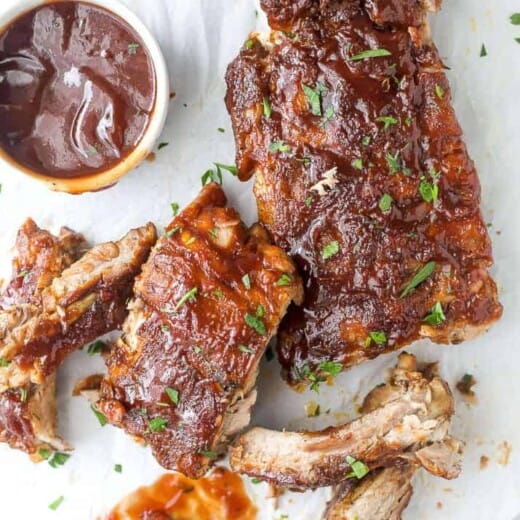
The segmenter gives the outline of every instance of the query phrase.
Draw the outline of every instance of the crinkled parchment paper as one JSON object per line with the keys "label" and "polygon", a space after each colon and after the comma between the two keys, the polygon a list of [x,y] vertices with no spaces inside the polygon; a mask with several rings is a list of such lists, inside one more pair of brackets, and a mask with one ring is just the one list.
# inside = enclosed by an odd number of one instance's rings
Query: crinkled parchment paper
{"label": "crinkled parchment paper", "polygon": [[[496,263],[494,270],[505,309],[504,317],[486,336],[459,346],[441,347],[420,342],[409,349],[422,360],[440,360],[442,374],[453,386],[466,371],[475,375],[478,405],[467,406],[457,394],[457,414],[453,422],[453,433],[468,443],[462,477],[452,482],[431,478],[423,472],[415,479],[415,493],[404,519],[477,519],[511,520],[520,513],[520,254],[520,45],[514,41],[520,30],[509,23],[510,13],[520,10],[519,0],[444,0],[444,10],[432,19],[433,33],[449,71],[456,109],[466,134],[467,143],[479,169],[483,190],[483,208],[493,238]],[[188,203],[200,189],[200,176],[214,161],[233,163],[234,151],[230,122],[223,103],[225,70],[250,31],[266,26],[255,0],[126,0],[159,38],[169,64],[174,97],[162,141],[169,142],[153,163],[146,162],[111,189],[99,193],[74,196],[53,193],[5,168],[0,171],[0,246],[2,270],[8,269],[17,226],[30,215],[42,226],[56,230],[64,224],[84,233],[92,243],[117,238],[129,229],[151,220],[162,226],[170,220],[170,202]],[[124,433],[109,426],[102,429],[84,400],[71,397],[72,384],[80,377],[103,369],[102,361],[78,351],[59,372],[59,406],[62,433],[77,449],[63,468],[53,469],[46,463],[34,466],[25,455],[0,447],[0,519],[43,519],[90,520],[102,515],[129,491],[151,482],[163,472],[146,449],[133,443]],[[295,394],[280,380],[275,360],[263,365],[254,422],[276,428],[319,428],[353,417],[356,402],[385,377],[387,368],[394,366],[396,355],[391,353],[341,375],[333,387],[324,385],[318,397],[313,393]],[[276,519],[287,513],[291,520],[318,520],[329,491],[302,494],[285,493],[276,509],[272,500],[266,500],[267,486],[246,484],[261,510],[260,519]],[[239,208],[248,223],[255,219],[255,206],[250,184],[242,184],[228,175],[224,183],[231,202]],[[307,419],[304,405],[314,399],[330,414]],[[47,505],[62,494],[66,499],[55,513]],[[480,470],[481,455],[489,458],[488,469]],[[488,57],[479,57],[482,42],[486,45]],[[18,0],[1,0],[1,10]],[[112,471],[115,463],[123,465],[123,474]],[[505,445],[513,449],[505,462]]]}

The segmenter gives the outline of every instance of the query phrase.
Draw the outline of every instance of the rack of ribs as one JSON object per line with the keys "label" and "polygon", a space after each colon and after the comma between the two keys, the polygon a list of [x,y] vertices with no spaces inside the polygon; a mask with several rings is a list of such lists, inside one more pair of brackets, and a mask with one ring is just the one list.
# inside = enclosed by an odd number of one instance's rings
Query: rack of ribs
{"label": "rack of ribs", "polygon": [[255,190],[260,220],[280,247],[295,259],[304,280],[305,298],[303,306],[291,308],[280,328],[278,351],[286,379],[295,384],[326,361],[340,363],[345,368],[426,337],[437,343],[458,343],[484,332],[501,316],[502,308],[497,299],[497,288],[488,271],[492,263],[491,242],[480,209],[480,187],[477,173],[463,141],[462,132],[451,104],[450,89],[438,51],[430,39],[425,14],[439,7],[440,1],[396,0],[299,0],[262,0],[262,4],[273,30],[269,35],[253,34],[227,71],[227,103],[236,137],[238,176],[245,181],[255,174]]}
{"label": "rack of ribs", "polygon": [[123,334],[114,345],[107,359],[108,374],[101,384],[100,397],[95,406],[111,423],[124,429],[132,436],[149,444],[158,462],[167,469],[176,469],[193,479],[202,476],[234,435],[249,423],[250,410],[256,399],[255,383],[260,361],[271,338],[290,303],[301,299],[301,282],[293,264],[283,251],[268,242],[265,232],[258,224],[247,230],[235,209],[226,207],[226,196],[217,184],[206,185],[199,196],[170,223],[156,245],[135,284],[129,315],[123,326]]}
{"label": "rack of ribs", "polygon": [[[456,478],[461,470],[463,443],[449,436],[448,430],[454,411],[453,397],[447,384],[428,366],[419,371],[414,357],[405,353],[400,355],[398,364],[389,382],[375,388],[366,396],[361,411],[362,415],[350,423],[316,432],[304,432],[274,431],[259,427],[253,428],[238,438],[230,449],[230,463],[233,470],[275,485],[301,491],[339,484],[351,475],[361,478],[375,470],[390,466],[408,465],[422,467],[432,474],[448,479]],[[364,474],[358,474],[360,464]]]}
{"label": "rack of ribs", "polygon": [[57,237],[40,228],[31,220],[27,220],[20,229],[16,243],[17,255],[13,262],[13,277],[0,299],[0,441],[30,454],[34,460],[41,459],[42,450],[63,450],[71,447],[57,436],[57,419],[55,399],[55,373],[59,366],[70,353],[103,334],[120,327],[126,315],[126,301],[130,296],[133,281],[156,239],[155,228],[151,225],[132,231],[119,241],[102,244],[85,253],[87,248],[82,236],[64,228]]}

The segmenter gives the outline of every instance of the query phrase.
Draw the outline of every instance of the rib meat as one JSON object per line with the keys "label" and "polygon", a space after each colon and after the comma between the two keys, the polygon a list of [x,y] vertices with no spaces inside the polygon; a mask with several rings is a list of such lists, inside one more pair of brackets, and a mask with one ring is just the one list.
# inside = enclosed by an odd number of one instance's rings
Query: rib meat
{"label": "rib meat", "polygon": [[[15,305],[24,309],[26,314],[34,314],[41,308],[43,291],[51,284],[54,278],[58,276],[78,258],[86,245],[83,237],[66,228],[62,229],[57,237],[38,227],[32,219],[27,219],[18,232],[15,246],[17,253],[13,261],[13,270],[12,279],[0,297],[0,308],[4,311]],[[22,450],[33,454],[42,449],[50,448],[60,450],[68,449],[68,445],[57,436],[57,417],[55,399],[55,375],[50,375],[40,385],[28,384],[18,388],[11,388],[0,394],[0,442],[5,442],[13,448]],[[4,359],[2,365],[8,361]]]}
{"label": "rib meat", "polygon": [[281,250],[269,243],[261,226],[246,229],[235,209],[226,208],[226,197],[219,186],[210,183],[200,194],[167,228],[166,235],[160,238],[135,285],[130,314],[123,327],[124,335],[117,341],[108,358],[108,375],[101,386],[101,397],[96,406],[110,422],[125,429],[130,434],[149,443],[159,463],[168,469],[177,469],[190,477],[202,476],[230,438],[249,423],[250,409],[256,398],[254,387],[260,360],[290,302],[301,298],[301,283],[293,264]]}
{"label": "rib meat", "polygon": [[[437,51],[428,34],[425,11],[439,7],[440,1],[396,0],[263,0],[262,4],[275,31],[267,35],[254,34],[227,71],[227,102],[236,138],[238,175],[244,181],[256,173],[255,192],[261,220],[279,246],[296,259],[307,290],[303,307],[293,307],[280,327],[279,355],[286,377],[294,383],[324,362],[333,360],[347,367],[425,337],[440,343],[457,343],[483,332],[501,316],[502,308],[497,299],[497,289],[487,270],[492,262],[491,243],[479,208],[480,186],[475,167],[468,154],[459,125],[451,105],[450,88]],[[437,317],[426,319],[439,304]],[[375,342],[370,334],[383,332]]]}
{"label": "rib meat", "polygon": [[323,520],[352,520],[359,519],[382,520],[400,520],[402,511],[407,507],[413,492],[411,481],[416,469],[410,465],[401,465],[377,470],[371,473],[358,482],[354,479],[350,479],[339,485],[323,516]]}
{"label": "rib meat", "polygon": [[333,485],[343,480],[351,470],[350,457],[362,462],[370,469],[404,462],[422,466],[432,473],[445,478],[455,478],[460,471],[463,444],[448,436],[449,421],[454,412],[452,395],[446,382],[436,375],[417,371],[415,357],[402,353],[397,367],[390,382],[374,389],[366,398],[361,417],[347,424],[337,427],[331,427],[319,432],[279,432],[257,427],[240,436],[230,450],[230,463],[234,470],[281,486],[301,490]]}
{"label": "rib meat", "polygon": [[64,229],[58,238],[36,227],[32,221],[28,221],[20,231],[17,242],[19,253],[14,262],[14,277],[2,298],[3,308],[0,312],[0,440],[34,455],[42,448],[63,449],[67,446],[56,436],[55,371],[69,354],[99,336],[120,327],[126,315],[126,302],[131,294],[132,282],[146,259],[156,238],[155,229],[151,224],[130,232],[118,242],[105,243],[90,250],[74,263],[83,245],[83,238]]}

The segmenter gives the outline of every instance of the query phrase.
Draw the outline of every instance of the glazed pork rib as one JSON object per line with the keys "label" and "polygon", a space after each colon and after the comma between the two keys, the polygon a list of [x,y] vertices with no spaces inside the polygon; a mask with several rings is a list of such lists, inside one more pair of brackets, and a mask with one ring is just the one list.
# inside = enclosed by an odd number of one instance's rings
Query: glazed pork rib
{"label": "glazed pork rib", "polygon": [[352,471],[354,461],[360,461],[370,470],[385,466],[406,463],[423,467],[431,473],[449,479],[457,477],[461,468],[462,443],[448,436],[449,423],[454,411],[453,397],[446,382],[428,370],[418,372],[415,357],[402,353],[390,383],[377,387],[368,394],[362,408],[363,415],[350,423],[318,432],[279,432],[257,427],[240,436],[230,449],[230,462],[233,470],[270,482],[276,485],[298,490],[312,489],[338,484]]}
{"label": "glazed pork rib", "polygon": [[[15,246],[17,254],[13,260],[13,274],[10,282],[0,298],[0,308],[4,311],[13,306],[24,308],[26,313],[31,314],[38,312],[41,307],[43,290],[80,256],[86,245],[83,237],[66,228],[62,229],[57,237],[38,227],[32,219],[27,219],[18,232]],[[10,388],[0,394],[0,442],[5,442],[13,448],[22,450],[33,454],[42,449],[64,450],[68,448],[67,444],[57,436],[57,418],[55,400],[55,377],[52,373],[39,385],[30,384],[17,388]],[[5,365],[8,361],[2,357],[1,365]]]}
{"label": "glazed pork rib", "polygon": [[450,88],[437,51],[428,34],[425,11],[439,7],[440,1],[396,0],[299,0],[262,0],[273,31],[269,36],[254,34],[227,71],[227,102],[236,138],[238,175],[244,181],[256,173],[255,192],[261,220],[277,244],[297,260],[306,291],[304,306],[291,308],[280,328],[279,355],[286,376],[293,384],[325,361],[336,361],[347,367],[425,337],[440,343],[457,343],[481,333],[502,315],[496,285],[487,271],[492,262],[491,243],[479,208],[481,187],[451,104]]}
{"label": "glazed pork rib", "polygon": [[63,449],[66,445],[56,436],[55,371],[69,354],[99,336],[120,327],[126,315],[126,301],[130,297],[133,281],[147,257],[156,238],[155,228],[151,225],[131,231],[118,242],[110,242],[94,247],[73,264],[80,252],[79,247],[84,245],[81,237],[65,229],[58,238],[38,228],[29,220],[21,230],[17,242],[19,254],[14,262],[15,274],[2,299],[3,308],[0,312],[0,440],[34,455],[41,449]]}
{"label": "glazed pork rib", "polygon": [[257,398],[254,388],[260,360],[290,302],[301,300],[301,283],[293,264],[281,250],[268,242],[265,231],[259,225],[247,230],[237,212],[227,207],[224,192],[217,184],[208,184],[200,194],[166,229],[166,235],[160,238],[135,285],[130,314],[123,327],[124,335],[116,343],[107,359],[108,375],[101,385],[101,397],[96,406],[110,422],[125,429],[130,434],[149,443],[159,463],[167,469],[176,469],[191,477],[202,476],[230,438],[249,423],[251,407]]}

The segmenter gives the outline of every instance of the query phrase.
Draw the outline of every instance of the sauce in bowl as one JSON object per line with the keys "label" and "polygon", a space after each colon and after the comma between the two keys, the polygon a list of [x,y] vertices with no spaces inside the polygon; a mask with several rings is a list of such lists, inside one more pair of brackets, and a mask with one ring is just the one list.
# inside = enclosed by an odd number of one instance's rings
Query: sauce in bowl
{"label": "sauce in bowl", "polygon": [[126,158],[136,147],[145,133],[154,109],[156,94],[156,80],[153,62],[146,47],[135,30],[116,14],[87,2],[60,1],[44,3],[17,18],[0,32],[0,149],[12,160],[31,172],[62,179],[81,177],[108,170]]}

